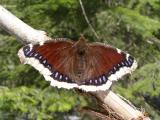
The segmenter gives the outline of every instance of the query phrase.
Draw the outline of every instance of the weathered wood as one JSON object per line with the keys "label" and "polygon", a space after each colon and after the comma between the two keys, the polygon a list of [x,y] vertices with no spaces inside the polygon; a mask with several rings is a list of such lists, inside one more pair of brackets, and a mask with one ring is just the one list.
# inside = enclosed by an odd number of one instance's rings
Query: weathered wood
{"label": "weathered wood", "polygon": [[34,44],[36,43],[43,42],[49,39],[50,39],[46,34],[44,31],[38,30],[35,29],[26,24],[22,21],[12,14],[7,10],[1,6],[0,7],[0,27],[4,29],[4,30],[17,37],[20,42],[27,43],[34,43]]}

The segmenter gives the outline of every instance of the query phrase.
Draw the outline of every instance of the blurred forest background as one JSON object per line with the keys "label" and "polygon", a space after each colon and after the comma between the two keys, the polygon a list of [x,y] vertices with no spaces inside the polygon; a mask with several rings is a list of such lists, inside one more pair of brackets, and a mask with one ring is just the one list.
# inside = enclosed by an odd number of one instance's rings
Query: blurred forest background
{"label": "blurred forest background", "polygon": [[[160,0],[82,0],[88,17],[95,30],[100,38],[100,40],[97,40],[84,18],[80,5],[78,0],[0,0],[0,4],[9,10],[15,15],[34,28],[46,31],[48,35],[54,38],[57,37],[65,37],[75,39],[76,40],[82,32],[89,41],[99,41],[110,44],[123,50],[128,52],[136,58],[139,66],[135,72],[131,75],[123,77],[120,81],[114,84],[112,88],[114,92],[118,93],[133,103],[141,110],[145,109],[145,110],[153,120],[160,120]],[[94,118],[88,118],[76,112],[76,109],[82,106],[86,106],[88,104],[96,104],[89,100],[79,95],[73,90],[58,89],[50,86],[39,73],[30,66],[21,64],[17,56],[17,52],[22,45],[21,43],[17,42],[16,38],[7,34],[4,30],[0,29],[0,120],[53,120],[68,120],[74,116],[78,116],[82,119],[90,120]]]}

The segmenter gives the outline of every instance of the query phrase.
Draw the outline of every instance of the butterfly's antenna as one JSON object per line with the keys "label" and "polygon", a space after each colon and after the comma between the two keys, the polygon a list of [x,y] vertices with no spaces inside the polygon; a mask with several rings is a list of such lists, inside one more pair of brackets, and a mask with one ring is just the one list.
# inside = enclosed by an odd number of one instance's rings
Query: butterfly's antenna
{"label": "butterfly's antenna", "polygon": [[81,0],[79,0],[80,5],[82,10],[82,12],[87,23],[94,34],[97,39],[100,40],[100,38],[97,34],[90,22],[86,14],[83,4]]}

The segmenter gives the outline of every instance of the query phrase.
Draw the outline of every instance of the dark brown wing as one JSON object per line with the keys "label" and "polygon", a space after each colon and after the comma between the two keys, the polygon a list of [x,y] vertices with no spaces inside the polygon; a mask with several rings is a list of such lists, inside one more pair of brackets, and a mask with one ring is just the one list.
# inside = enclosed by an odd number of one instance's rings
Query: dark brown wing
{"label": "dark brown wing", "polygon": [[73,67],[73,58],[72,49],[71,49],[74,43],[70,41],[60,41],[56,42],[52,42],[46,43],[45,44],[41,46],[37,45],[32,48],[40,55],[43,56],[43,60],[41,62],[42,64],[45,59],[47,62],[52,68],[51,70],[52,74],[51,76],[55,79],[61,81],[71,83],[75,81],[71,78],[70,77],[71,75],[70,70],[72,65]]}
{"label": "dark brown wing", "polygon": [[[113,47],[101,44],[90,44],[89,47],[88,62],[88,66],[85,72],[86,74],[84,75],[86,79],[85,78],[85,83],[87,84],[96,85],[100,85],[105,84],[108,79],[112,80],[110,81],[116,80],[123,76],[125,74],[129,73],[133,70],[132,67],[133,63],[135,62],[133,57],[130,56],[130,55],[123,52],[118,49],[114,48]],[[105,76],[106,79],[102,80],[103,76]],[[120,73],[116,74],[117,72],[121,72]],[[110,77],[111,76],[113,77]]]}

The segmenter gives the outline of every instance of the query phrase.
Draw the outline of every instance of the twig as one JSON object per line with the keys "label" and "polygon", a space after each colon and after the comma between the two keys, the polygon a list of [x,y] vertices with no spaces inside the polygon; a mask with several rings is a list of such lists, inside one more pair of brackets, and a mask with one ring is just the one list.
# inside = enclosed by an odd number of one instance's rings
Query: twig
{"label": "twig", "polygon": [[[26,24],[20,20],[4,8],[1,5],[0,7],[0,27],[1,27],[8,32],[14,35],[19,38],[19,40],[23,43],[36,43],[43,42],[49,39],[51,39],[43,33],[46,33],[44,32],[39,32],[39,30],[36,30]],[[150,119],[145,117],[142,112],[137,110],[128,104],[119,97],[114,93],[112,91],[104,92],[98,92],[92,93],[102,101],[104,105],[109,106],[112,110],[116,112],[116,114],[121,115],[125,120],[138,119],[139,117],[144,119],[145,120],[150,120]]]}
{"label": "twig", "polygon": [[100,38],[94,29],[89,20],[86,14],[83,4],[81,0],[79,0],[80,5],[82,10],[82,12],[87,23],[94,34],[97,39],[100,40]]}

